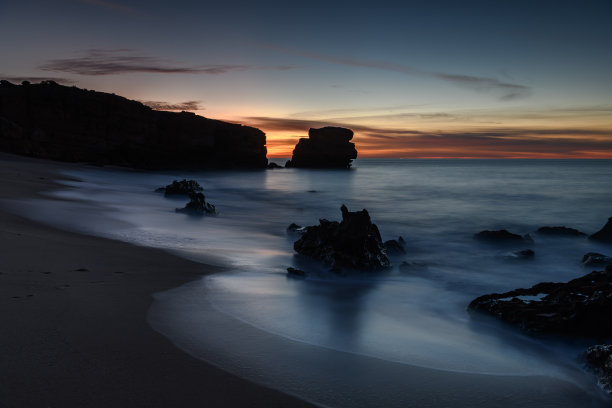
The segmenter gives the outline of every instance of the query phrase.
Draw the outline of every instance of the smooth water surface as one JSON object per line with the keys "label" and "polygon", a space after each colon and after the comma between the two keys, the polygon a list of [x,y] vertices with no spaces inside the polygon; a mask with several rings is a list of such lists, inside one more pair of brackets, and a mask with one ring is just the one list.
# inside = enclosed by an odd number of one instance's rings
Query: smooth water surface
{"label": "smooth water surface", "polygon": [[[596,394],[576,359],[589,341],[537,340],[491,320],[471,317],[465,309],[469,301],[482,294],[526,287],[542,281],[565,281],[591,272],[579,263],[586,251],[612,255],[612,248],[580,238],[543,237],[534,233],[538,227],[566,225],[591,234],[601,228],[612,212],[612,160],[367,160],[361,159],[350,171],[287,169],[248,172],[236,171],[167,174],[98,170],[68,172],[83,182],[64,182],[66,188],[52,194],[54,199],[19,204],[28,216],[75,230],[171,250],[188,258],[225,267],[229,270],[159,296],[149,318],[153,326],[187,351],[210,362],[224,352],[234,358],[212,362],[245,376],[244,365],[281,364],[273,359],[248,361],[255,355],[275,354],[263,341],[258,348],[245,347],[244,354],[211,343],[211,336],[223,336],[213,326],[201,331],[212,310],[278,338],[328,350],[451,372],[508,376],[542,375],[566,381]],[[298,236],[285,231],[290,222],[312,226],[321,218],[339,221],[342,203],[352,210],[367,209],[385,240],[403,236],[407,243],[405,255],[392,257],[393,268],[384,273],[337,276],[318,263],[295,255],[291,246]],[[218,216],[194,217],[173,211],[186,203],[186,198],[166,198],[152,190],[181,178],[193,178],[203,185],[207,199],[219,209]],[[483,229],[505,229],[521,234],[530,233],[536,242],[506,248],[474,242],[473,235]],[[268,369],[250,379],[279,388],[278,376],[291,377],[292,373]],[[299,392],[287,385],[282,389],[314,401],[330,403],[311,388]],[[530,248],[537,252],[533,260],[512,259],[510,252]],[[293,279],[285,274],[289,265],[309,271],[308,279]],[[401,262],[412,263],[400,269]]]}

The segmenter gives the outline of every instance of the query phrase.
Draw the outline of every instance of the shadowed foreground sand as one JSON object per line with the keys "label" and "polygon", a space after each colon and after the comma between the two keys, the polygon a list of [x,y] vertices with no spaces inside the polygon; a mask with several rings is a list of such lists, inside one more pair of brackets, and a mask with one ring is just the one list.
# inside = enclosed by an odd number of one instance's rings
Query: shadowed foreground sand
{"label": "shadowed foreground sand", "polygon": [[1,200],[23,197],[34,197],[38,192],[54,187],[52,180],[57,171],[73,166],[0,154],[0,351],[0,407],[305,407],[311,405],[276,391],[258,386],[189,356],[176,348],[165,338],[151,329],[145,320],[153,293],[175,287],[213,271],[212,267],[187,261],[158,250],[62,231],[26,220],[3,210]]}

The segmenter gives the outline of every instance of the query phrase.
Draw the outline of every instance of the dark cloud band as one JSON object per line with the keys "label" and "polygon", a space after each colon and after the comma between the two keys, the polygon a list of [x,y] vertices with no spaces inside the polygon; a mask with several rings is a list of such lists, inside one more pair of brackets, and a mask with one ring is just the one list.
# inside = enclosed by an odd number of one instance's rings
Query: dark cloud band
{"label": "dark cloud band", "polygon": [[289,66],[277,66],[265,67],[245,65],[219,64],[210,64],[194,66],[189,66],[151,56],[137,54],[134,50],[126,49],[105,50],[101,49],[90,49],[84,55],[71,58],[55,59],[49,61],[39,67],[41,70],[48,71],[64,72],[74,74],[94,76],[110,75],[132,73],[188,74],[202,74],[215,75],[258,69],[287,70],[293,68]]}

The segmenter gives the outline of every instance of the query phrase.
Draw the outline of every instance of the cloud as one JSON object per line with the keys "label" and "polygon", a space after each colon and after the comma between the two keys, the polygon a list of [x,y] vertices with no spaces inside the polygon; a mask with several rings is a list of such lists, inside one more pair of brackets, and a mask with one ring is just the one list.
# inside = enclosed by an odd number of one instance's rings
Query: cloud
{"label": "cloud", "polygon": [[159,101],[141,101],[141,103],[150,107],[155,110],[180,111],[188,111],[201,110],[205,109],[200,106],[201,101],[187,101],[178,103],[174,103]]}
{"label": "cloud", "polygon": [[0,79],[9,81],[10,82],[20,83],[26,81],[33,83],[38,83],[44,81],[53,81],[62,84],[72,84],[75,82],[72,80],[60,77],[44,76],[22,76],[6,75],[0,72]]}
{"label": "cloud", "polygon": [[93,76],[112,75],[130,73],[190,74],[202,74],[215,75],[257,69],[288,70],[292,66],[258,66],[223,64],[212,64],[192,66],[180,64],[176,62],[145,55],[137,54],[135,50],[129,49],[91,49],[86,51],[85,55],[69,58],[51,60],[38,68],[45,71],[54,71]]}
{"label": "cloud", "polygon": [[[392,129],[325,121],[263,117],[244,118],[250,124],[261,127],[265,131],[288,132],[300,134],[293,139],[294,145],[298,137],[306,137],[308,127],[335,126],[349,127],[355,131],[354,141],[360,153],[360,157],[402,157],[425,158],[430,157],[453,158],[465,157],[484,158],[527,158],[532,157],[551,158],[555,157],[584,158],[603,157],[612,158],[612,129],[569,127],[544,128],[530,127],[483,127],[476,130],[456,130],[428,132],[411,129],[396,128]],[[273,137],[269,137],[268,144],[281,144],[275,142]],[[285,138],[281,143],[287,143]],[[283,150],[278,146],[277,151]]]}
{"label": "cloud", "polygon": [[316,60],[343,65],[376,69],[401,73],[409,75],[434,78],[451,83],[457,86],[479,92],[494,92],[501,94],[499,98],[504,101],[522,98],[530,96],[532,91],[531,87],[524,85],[508,82],[501,81],[494,78],[439,72],[421,70],[411,66],[389,62],[358,59],[341,56],[333,56],[325,54],[305,51],[296,49],[283,48],[267,44],[263,45],[259,45],[263,47],[287,54],[296,55]]}

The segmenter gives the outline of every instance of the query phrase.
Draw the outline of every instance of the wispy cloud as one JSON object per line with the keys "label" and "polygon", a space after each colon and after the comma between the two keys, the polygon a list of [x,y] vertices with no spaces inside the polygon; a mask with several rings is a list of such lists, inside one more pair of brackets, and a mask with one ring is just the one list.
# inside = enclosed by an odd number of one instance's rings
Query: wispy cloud
{"label": "wispy cloud", "polygon": [[160,101],[142,101],[143,104],[148,106],[155,110],[180,111],[187,111],[202,110],[205,109],[201,107],[201,101],[188,101],[177,103],[166,102]]}
{"label": "wispy cloud", "polygon": [[12,82],[20,83],[26,81],[33,83],[38,83],[44,81],[52,81],[63,84],[72,84],[75,82],[67,78],[48,76],[25,76],[7,75],[0,72],[0,79],[5,80]]}
{"label": "wispy cloud", "polygon": [[41,70],[63,72],[82,75],[96,76],[132,73],[188,74],[203,74],[214,75],[251,70],[269,69],[274,70],[287,70],[293,68],[289,66],[260,66],[244,65],[222,64],[186,65],[152,56],[142,55],[131,49],[90,49],[83,55],[70,58],[56,59],[51,60],[39,67]]}
{"label": "wispy cloud", "polygon": [[511,82],[506,82],[493,78],[422,70],[412,66],[390,62],[361,59],[342,56],[335,56],[290,48],[285,48],[267,44],[263,45],[260,46],[286,54],[295,55],[326,62],[350,66],[368,68],[401,73],[409,75],[433,78],[454,84],[454,85],[479,92],[496,92],[499,96],[500,100],[511,100],[530,96],[532,91],[531,87],[524,85]]}

